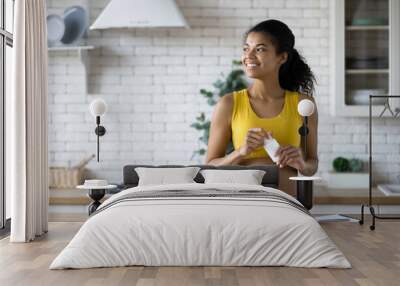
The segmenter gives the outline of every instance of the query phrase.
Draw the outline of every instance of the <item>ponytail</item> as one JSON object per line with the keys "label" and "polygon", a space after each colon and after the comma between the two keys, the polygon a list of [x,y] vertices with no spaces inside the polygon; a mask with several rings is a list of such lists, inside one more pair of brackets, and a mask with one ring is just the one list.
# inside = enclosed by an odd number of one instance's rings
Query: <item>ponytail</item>
{"label": "ponytail", "polygon": [[288,52],[288,58],[286,62],[280,67],[279,74],[279,82],[282,88],[291,91],[296,91],[308,95],[312,96],[314,91],[314,87],[315,77],[307,63],[305,61],[303,57],[299,54],[297,50],[293,48],[292,51]]}

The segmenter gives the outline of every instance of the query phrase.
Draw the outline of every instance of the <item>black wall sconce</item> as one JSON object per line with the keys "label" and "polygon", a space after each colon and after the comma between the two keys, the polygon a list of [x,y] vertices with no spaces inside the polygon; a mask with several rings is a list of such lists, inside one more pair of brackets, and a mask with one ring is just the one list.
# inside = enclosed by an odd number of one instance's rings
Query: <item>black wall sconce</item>
{"label": "black wall sconce", "polygon": [[95,99],[90,103],[90,107],[89,108],[90,112],[96,119],[96,123],[97,127],[95,129],[95,133],[97,136],[97,162],[99,162],[99,137],[104,135],[106,133],[106,129],[102,126],[100,124],[100,117],[106,113],[107,109],[107,105],[105,101],[101,99]]}
{"label": "black wall sconce", "polygon": [[[299,102],[298,107],[298,112],[303,118],[303,123],[301,127],[300,127],[298,131],[301,136],[303,144],[303,151],[304,159],[307,160],[307,136],[309,132],[308,125],[308,117],[314,113],[315,105],[310,99],[304,99]],[[307,209],[311,209],[313,205],[313,183],[314,177],[300,177],[296,180],[297,182],[297,198]]]}

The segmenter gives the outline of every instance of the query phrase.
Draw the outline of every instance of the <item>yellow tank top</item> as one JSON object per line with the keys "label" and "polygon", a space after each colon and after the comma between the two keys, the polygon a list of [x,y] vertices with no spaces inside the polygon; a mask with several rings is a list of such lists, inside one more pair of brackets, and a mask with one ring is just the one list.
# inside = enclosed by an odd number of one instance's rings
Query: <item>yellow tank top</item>
{"label": "yellow tank top", "polygon": [[[239,149],[245,139],[248,129],[253,128],[262,128],[267,131],[271,131],[274,137],[280,145],[291,145],[296,147],[300,146],[301,139],[298,130],[302,123],[302,119],[297,110],[299,95],[297,92],[285,91],[285,100],[283,110],[276,117],[268,118],[260,118],[254,111],[251,106],[247,90],[247,88],[233,93],[234,104],[231,122],[232,134],[232,140],[235,150]],[[268,155],[262,146],[245,157],[245,159],[267,157]]]}

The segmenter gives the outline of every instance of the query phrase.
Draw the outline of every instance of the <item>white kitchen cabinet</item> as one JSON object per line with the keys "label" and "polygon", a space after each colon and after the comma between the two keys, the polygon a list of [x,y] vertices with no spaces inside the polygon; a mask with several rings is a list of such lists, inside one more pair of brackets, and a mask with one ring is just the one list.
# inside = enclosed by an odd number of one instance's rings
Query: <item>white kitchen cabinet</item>
{"label": "white kitchen cabinet", "polygon": [[[331,114],[338,116],[350,116],[367,117],[369,110],[369,95],[400,95],[400,0],[336,0],[330,2],[330,17],[331,37],[330,45],[331,55],[330,59],[331,71]],[[385,103],[384,99],[377,99],[373,103],[373,116],[378,116],[381,112]],[[400,106],[397,100],[390,100],[392,111]]]}

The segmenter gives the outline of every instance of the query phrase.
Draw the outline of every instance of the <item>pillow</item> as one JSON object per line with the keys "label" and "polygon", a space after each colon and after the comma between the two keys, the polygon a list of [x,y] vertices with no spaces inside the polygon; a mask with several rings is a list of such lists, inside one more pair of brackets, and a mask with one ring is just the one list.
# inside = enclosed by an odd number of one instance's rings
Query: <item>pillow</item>
{"label": "pillow", "polygon": [[242,184],[261,185],[264,176],[266,172],[262,170],[220,170],[209,169],[200,171],[205,180],[205,183],[235,183]]}
{"label": "pillow", "polygon": [[138,186],[153,185],[175,184],[192,183],[197,183],[193,180],[197,174],[200,169],[199,167],[189,167],[167,168],[154,168],[138,167],[134,169],[137,173],[139,178]]}

